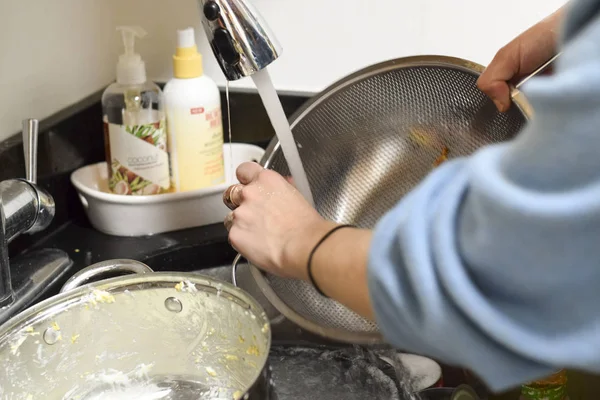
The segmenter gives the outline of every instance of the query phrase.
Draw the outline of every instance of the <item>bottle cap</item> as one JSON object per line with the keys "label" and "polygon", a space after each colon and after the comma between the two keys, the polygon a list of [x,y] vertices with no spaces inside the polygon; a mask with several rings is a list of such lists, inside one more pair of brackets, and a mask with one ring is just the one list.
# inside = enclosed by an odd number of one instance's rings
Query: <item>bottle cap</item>
{"label": "bottle cap", "polygon": [[203,75],[202,60],[202,56],[198,51],[195,39],[195,33],[193,27],[189,27],[185,29],[177,31],[177,46],[176,53],[173,57],[173,68],[175,78],[184,79],[195,78]]}
{"label": "bottle cap", "polygon": [[135,45],[135,37],[142,38],[146,36],[146,32],[140,26],[120,26],[116,29],[121,32],[124,46],[124,53],[120,55],[117,65],[117,82],[120,84],[133,85],[138,84],[142,84],[146,82],[146,73],[145,64],[140,55],[136,53],[134,49]]}

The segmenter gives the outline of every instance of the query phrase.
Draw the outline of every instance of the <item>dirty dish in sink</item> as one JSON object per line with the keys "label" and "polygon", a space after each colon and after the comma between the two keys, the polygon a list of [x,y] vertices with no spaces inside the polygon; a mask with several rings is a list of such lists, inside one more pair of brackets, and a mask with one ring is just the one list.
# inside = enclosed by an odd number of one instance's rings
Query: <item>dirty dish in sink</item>
{"label": "dirty dish in sink", "polygon": [[[155,273],[144,264],[131,260],[113,260],[93,265],[81,271],[65,285],[63,292],[21,313],[0,327],[0,399],[100,399],[137,398],[141,395],[154,399],[270,399],[268,357],[271,340],[269,323],[262,308],[247,294],[227,283],[194,274],[176,273]],[[101,281],[81,287],[76,286],[97,275],[124,271],[137,273]]]}

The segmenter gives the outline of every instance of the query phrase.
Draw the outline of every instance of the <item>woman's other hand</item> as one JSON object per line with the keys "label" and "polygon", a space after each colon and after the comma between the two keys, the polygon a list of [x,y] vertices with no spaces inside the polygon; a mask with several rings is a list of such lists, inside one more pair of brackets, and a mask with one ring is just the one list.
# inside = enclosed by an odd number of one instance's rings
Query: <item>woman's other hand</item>
{"label": "woman's other hand", "polygon": [[557,53],[557,47],[558,31],[564,10],[564,6],[545,19],[530,28],[498,51],[493,60],[479,78],[477,84],[479,88],[493,100],[499,111],[504,112],[510,108],[511,103],[509,83],[514,83],[533,72]]}

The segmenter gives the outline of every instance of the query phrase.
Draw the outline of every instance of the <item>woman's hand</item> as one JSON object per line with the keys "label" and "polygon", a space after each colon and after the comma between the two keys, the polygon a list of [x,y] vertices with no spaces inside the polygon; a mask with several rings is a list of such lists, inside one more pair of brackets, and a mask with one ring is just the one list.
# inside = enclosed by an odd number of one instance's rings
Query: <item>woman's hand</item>
{"label": "woman's hand", "polygon": [[479,78],[477,83],[478,87],[492,99],[499,111],[504,112],[510,108],[511,103],[509,83],[516,83],[520,79],[530,74],[556,54],[557,48],[558,29],[564,12],[564,6],[548,17],[527,30],[497,52],[493,60]]}
{"label": "woman's hand", "polygon": [[232,246],[253,264],[277,275],[299,279],[307,279],[306,266],[310,252],[321,236],[335,224],[324,220],[292,185],[276,172],[265,169],[257,163],[248,162],[241,165],[237,170],[237,177],[241,184],[233,185],[224,193],[224,202],[232,211],[224,221],[229,233],[229,239]]}
{"label": "woman's hand", "polygon": [[[338,224],[324,220],[286,179],[274,171],[264,169],[258,163],[243,163],[237,170],[237,176],[240,184],[230,186],[224,194],[224,203],[234,211],[227,216],[225,224],[229,232],[229,239],[232,246],[254,265],[271,273],[285,277],[308,280],[307,266],[309,255],[321,238]],[[371,231],[358,229],[343,229],[338,231],[319,246],[312,259],[312,272],[317,284],[328,296],[337,300],[351,309],[367,318],[373,319],[373,313],[368,292],[367,279],[367,262],[371,236]]]}

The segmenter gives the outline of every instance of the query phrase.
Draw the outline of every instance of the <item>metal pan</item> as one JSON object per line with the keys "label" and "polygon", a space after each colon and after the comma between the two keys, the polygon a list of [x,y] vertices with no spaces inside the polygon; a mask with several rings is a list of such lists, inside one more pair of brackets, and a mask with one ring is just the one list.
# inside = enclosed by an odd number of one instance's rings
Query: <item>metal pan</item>
{"label": "metal pan", "polygon": [[[16,316],[0,327],[0,399],[130,399],[143,394],[147,398],[173,399],[192,398],[223,399],[274,399],[267,360],[271,342],[269,321],[260,305],[246,293],[227,283],[194,274],[153,272],[147,265],[131,260],[111,260],[88,267],[69,280],[60,294],[42,302]],[[83,283],[102,274],[132,272],[136,273],[100,281],[80,287]]]}

